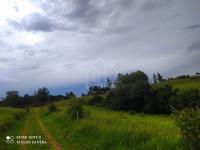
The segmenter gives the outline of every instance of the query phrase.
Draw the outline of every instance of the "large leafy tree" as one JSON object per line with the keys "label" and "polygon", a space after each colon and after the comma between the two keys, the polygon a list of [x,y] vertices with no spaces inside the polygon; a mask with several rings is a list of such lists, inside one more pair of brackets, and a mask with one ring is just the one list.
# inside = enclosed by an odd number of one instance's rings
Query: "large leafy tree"
{"label": "large leafy tree", "polygon": [[128,110],[133,109],[137,111],[141,111],[144,109],[146,98],[149,92],[150,86],[149,82],[148,81],[148,77],[145,73],[141,71],[137,71],[132,73],[123,75],[124,74],[118,74],[117,80],[116,81],[115,90],[114,90],[116,97],[118,97],[120,98],[120,102],[118,98],[118,104],[120,104],[122,110],[123,109]]}

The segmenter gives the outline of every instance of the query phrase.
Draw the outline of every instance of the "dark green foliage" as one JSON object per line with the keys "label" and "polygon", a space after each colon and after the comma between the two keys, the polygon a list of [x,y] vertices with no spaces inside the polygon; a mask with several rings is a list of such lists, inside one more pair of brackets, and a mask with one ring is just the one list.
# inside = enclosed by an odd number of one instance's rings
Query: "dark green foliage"
{"label": "dark green foliage", "polygon": [[49,113],[56,112],[58,110],[55,104],[50,104],[48,107],[48,111]]}
{"label": "dark green foliage", "polygon": [[129,114],[134,115],[136,112],[133,110],[129,110]]}
{"label": "dark green foliage", "polygon": [[141,71],[136,71],[138,72],[134,72],[129,74],[128,73],[124,75],[122,74],[118,74],[118,76],[115,84],[117,85],[115,86],[119,88],[120,86],[132,83],[135,83],[139,81],[148,81],[148,77],[145,73]]}
{"label": "dark green foliage", "polygon": [[180,129],[184,139],[189,143],[189,145],[193,147],[194,149],[199,150],[200,148],[200,109],[196,108],[187,108],[180,111],[174,111],[174,117],[177,124]]}
{"label": "dark green foliage", "polygon": [[91,105],[101,105],[102,101],[103,101],[103,97],[98,95],[96,95],[92,96],[90,99],[89,97],[88,104]]}
{"label": "dark green foliage", "polygon": [[70,106],[68,110],[67,111],[68,117],[73,120],[76,120],[83,119],[85,115],[85,112],[81,104],[78,100],[72,100],[70,104]]}
{"label": "dark green foliage", "polygon": [[49,95],[49,90],[45,87],[41,88],[39,88],[35,93],[35,104],[38,105],[42,105],[47,103]]}
{"label": "dark green foliage", "polygon": [[93,95],[104,94],[110,90],[110,87],[104,87],[93,85],[95,86],[92,86],[90,87],[88,92],[87,95]]}
{"label": "dark green foliage", "polygon": [[145,106],[145,113],[149,113],[164,114],[169,114],[171,111],[171,107],[170,109],[171,104],[171,100],[176,97],[176,90],[174,90],[171,86],[167,85],[166,85],[162,87],[156,87],[158,88],[151,89],[151,93],[149,97],[148,96],[148,101],[146,101]]}
{"label": "dark green foliage", "polygon": [[155,73],[153,75],[153,79],[154,83],[157,83],[157,77]]}
{"label": "dark green foliage", "polygon": [[161,74],[159,73],[157,73],[157,80],[160,82],[164,81],[163,80],[163,78]]}
{"label": "dark green foliage", "polygon": [[130,110],[134,109],[136,111],[143,111],[143,107],[144,107],[147,97],[148,93],[149,95],[150,85],[148,81],[148,78],[146,74],[140,71],[138,71],[133,73],[122,75],[123,74],[119,74],[116,81],[116,85],[114,89],[107,95],[107,103],[113,108],[117,109]]}
{"label": "dark green foliage", "polygon": [[180,110],[186,107],[190,107],[192,108],[199,107],[200,105],[200,90],[196,89],[191,89],[184,91],[180,91],[177,96],[175,100],[172,102],[175,102],[171,105],[175,108]]}
{"label": "dark green foliage", "polygon": [[75,98],[76,96],[72,91],[68,92],[70,93],[66,92],[66,97],[67,99],[71,98]]}
{"label": "dark green foliage", "polygon": [[8,105],[14,107],[19,107],[20,105],[19,92],[17,91],[9,91],[6,93],[6,97],[4,101],[4,105]]}

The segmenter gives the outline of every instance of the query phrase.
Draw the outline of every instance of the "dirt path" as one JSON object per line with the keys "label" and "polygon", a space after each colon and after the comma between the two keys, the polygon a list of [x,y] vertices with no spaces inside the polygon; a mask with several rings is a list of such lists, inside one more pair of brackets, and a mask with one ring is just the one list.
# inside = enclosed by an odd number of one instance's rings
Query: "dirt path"
{"label": "dirt path", "polygon": [[[33,127],[33,123],[37,129],[40,129],[38,130],[37,130],[35,134],[41,133],[47,140],[49,147],[52,147],[53,150],[62,150],[62,148],[60,144],[56,141],[48,130],[44,125],[39,115],[39,114],[38,110],[34,110],[34,109],[30,111],[27,115],[26,121],[25,122],[23,126],[21,127],[23,128],[21,134],[21,136],[29,136],[27,135],[32,134],[36,131],[30,127]],[[26,150],[30,148],[30,145],[28,148],[26,144],[20,144],[20,150]],[[31,150],[33,148],[32,146]]]}
{"label": "dirt path", "polygon": [[38,124],[45,137],[48,139],[48,143],[51,145],[54,150],[62,150],[62,148],[60,144],[56,141],[48,130],[47,127],[46,129],[40,117],[39,116],[38,112],[33,113],[36,115],[34,115],[35,117],[35,122],[36,120]]}
{"label": "dirt path", "polygon": [[[27,135],[29,121],[30,118],[27,114],[27,116],[24,127],[23,126],[22,134],[20,135],[25,136]],[[26,150],[26,144],[20,144],[20,150]]]}

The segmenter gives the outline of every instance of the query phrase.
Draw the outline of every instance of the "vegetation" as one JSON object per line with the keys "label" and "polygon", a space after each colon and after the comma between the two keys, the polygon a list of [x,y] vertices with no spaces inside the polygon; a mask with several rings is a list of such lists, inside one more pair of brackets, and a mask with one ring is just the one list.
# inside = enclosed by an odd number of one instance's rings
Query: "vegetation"
{"label": "vegetation", "polygon": [[129,113],[118,111],[114,111],[103,108],[91,106],[84,106],[84,109],[91,112],[90,116],[77,122],[72,120],[68,117],[64,118],[63,117],[66,112],[66,107],[71,107],[65,102],[59,102],[58,106],[61,111],[55,113],[48,116],[44,114],[46,113],[41,111],[41,116],[46,126],[58,142],[62,145],[63,149],[73,149],[77,150],[82,149],[88,150],[101,149],[120,149],[135,150],[158,149],[171,149],[182,150],[186,147],[184,143],[181,138],[181,134],[170,116],[162,116],[150,115],[138,114],[130,115]]}
{"label": "vegetation", "polygon": [[58,110],[55,104],[50,104],[48,107],[48,111],[49,113],[56,112]]}
{"label": "vegetation", "polygon": [[79,120],[84,118],[84,113],[85,113],[83,108],[81,104],[78,100],[71,100],[70,102],[70,106],[67,111],[68,117],[71,119],[75,120]]}
{"label": "vegetation", "polygon": [[[154,74],[153,77],[155,84],[150,84],[148,76],[143,71],[138,71],[131,73],[118,75],[115,81],[107,80],[107,84],[103,87],[95,85],[90,87],[88,93],[78,98],[73,92],[67,92],[65,97],[61,95],[52,96],[47,88],[41,88],[35,91],[33,95],[28,95],[20,96],[18,91],[8,91],[5,98],[0,104],[3,106],[9,106],[22,108],[26,109],[4,108],[0,107],[0,111],[3,115],[0,116],[0,134],[2,137],[6,135],[42,135],[45,140],[49,141],[49,145],[26,145],[26,149],[60,149],[59,147],[66,149],[84,149],[88,150],[99,149],[131,149],[135,150],[158,149],[174,149],[179,150],[200,149],[199,145],[200,135],[199,119],[200,111],[196,108],[200,106],[200,86],[199,77],[184,76],[180,76],[169,80],[165,80],[160,73]],[[175,110],[174,116],[176,123],[169,114]],[[0,143],[0,149],[5,149],[5,143]],[[12,146],[11,146],[6,149],[20,149]],[[41,106],[33,109],[32,106]],[[177,89],[176,87],[182,87]]]}
{"label": "vegetation", "polygon": [[60,95],[53,95],[55,96],[48,94],[50,93],[48,89],[49,88],[44,87],[42,88],[40,88],[34,92],[34,95],[30,95],[26,94],[24,96],[20,96],[18,91],[8,91],[5,98],[0,104],[2,106],[9,106],[19,108],[24,108],[36,106],[42,106],[50,102],[60,101],[60,100],[73,98],[77,96],[72,92],[66,93],[66,96]]}
{"label": "vegetation", "polygon": [[[170,85],[166,84],[162,76],[158,72],[156,77],[155,73],[154,75],[157,85],[150,85],[148,77],[145,73],[141,71],[137,71],[129,74],[119,74],[115,82],[115,85],[107,91],[107,93],[102,96],[101,92],[95,92],[92,97],[87,100],[86,104],[108,107],[113,109],[120,110],[140,112],[154,114],[170,114],[173,110],[170,108],[175,108],[180,110],[186,107],[194,108],[195,107],[200,106],[200,89],[190,89],[182,91],[174,88]],[[101,90],[103,88],[97,88],[91,87],[92,91]],[[159,81],[160,86],[157,86]]]}
{"label": "vegetation", "polygon": [[152,86],[158,87],[166,85],[170,85],[171,86],[175,89],[183,90],[187,90],[193,88],[200,89],[200,77],[196,78],[194,78],[190,77],[190,78],[179,79],[167,80],[163,82],[158,83]]}
{"label": "vegetation", "polygon": [[192,147],[197,150],[199,150],[200,148],[200,115],[200,109],[196,108],[192,109],[193,108],[186,108],[179,112],[180,111],[175,111],[174,115],[175,117],[176,122],[178,126],[181,130],[183,137],[190,145]]}
{"label": "vegetation", "polygon": [[0,132],[5,131],[11,127],[17,120],[23,117],[25,113],[24,110],[15,109],[9,108],[0,107],[0,110],[1,114],[4,114],[2,115],[0,115]]}

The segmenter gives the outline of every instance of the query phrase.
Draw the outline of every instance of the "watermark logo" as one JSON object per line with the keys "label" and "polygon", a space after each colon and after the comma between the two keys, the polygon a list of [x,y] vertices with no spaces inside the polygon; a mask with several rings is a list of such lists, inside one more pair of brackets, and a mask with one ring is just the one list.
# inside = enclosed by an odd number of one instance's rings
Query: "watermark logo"
{"label": "watermark logo", "polygon": [[91,62],[84,66],[84,69],[86,66],[85,73],[85,79],[81,81],[81,82],[85,84],[86,89],[88,89],[91,87],[89,86],[97,85],[102,87],[105,86],[107,81],[108,77],[115,75],[120,72],[115,68],[116,67],[102,58],[100,57],[96,59],[91,61]]}
{"label": "watermark logo", "polygon": [[9,144],[13,144],[14,142],[14,136],[6,136],[6,143]]}

